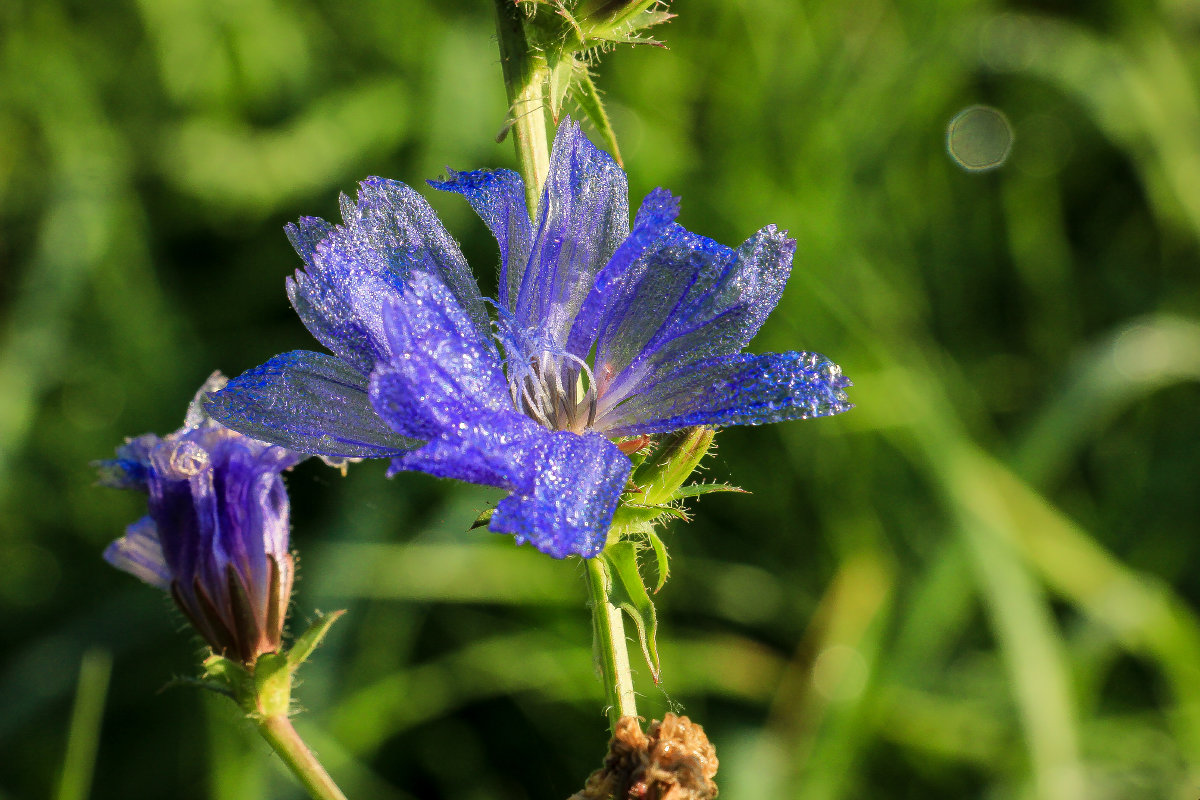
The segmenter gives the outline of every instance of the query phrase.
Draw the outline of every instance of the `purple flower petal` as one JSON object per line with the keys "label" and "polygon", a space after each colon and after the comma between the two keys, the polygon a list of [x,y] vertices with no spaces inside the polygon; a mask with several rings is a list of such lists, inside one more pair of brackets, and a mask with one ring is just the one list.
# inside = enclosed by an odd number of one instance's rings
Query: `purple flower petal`
{"label": "purple flower petal", "polygon": [[111,565],[128,573],[150,585],[165,591],[169,589],[172,577],[171,572],[165,560],[153,519],[147,515],[128,526],[125,535],[111,543],[106,549],[103,556]]}
{"label": "purple flower petal", "polygon": [[215,571],[214,580],[232,564],[244,583],[255,607],[265,607],[270,580],[268,556],[280,558],[288,554],[288,498],[279,473],[294,466],[301,456],[281,447],[248,448],[238,439],[227,437],[209,444],[214,463],[220,465],[221,481],[216,491],[222,520],[213,537],[211,566]]}
{"label": "purple flower petal", "polygon": [[751,425],[832,415],[853,407],[844,390],[851,384],[837,365],[820,354],[803,351],[761,355],[737,354],[690,365],[654,382],[641,393],[603,411],[596,424],[616,436],[631,436],[664,432],[697,425]]}
{"label": "purple flower petal", "polygon": [[419,445],[387,426],[372,409],[367,392],[367,378],[336,357],[305,351],[293,351],[278,356],[230,381],[225,389],[207,396],[204,406],[212,418],[227,426],[260,440],[309,454],[349,458],[390,457]]}
{"label": "purple flower petal", "polygon": [[202,441],[195,441],[185,430],[176,435],[165,437],[150,453],[149,468],[153,477],[148,482],[148,509],[158,528],[165,559],[176,579],[181,579],[185,591],[189,591],[192,579],[197,576],[207,585],[215,585],[218,568],[213,562],[212,546],[221,520],[220,500],[215,490],[212,455]]}
{"label": "purple flower petal", "polygon": [[502,258],[499,276],[499,303],[506,308],[512,308],[520,286],[521,275],[528,262],[533,243],[532,227],[526,202],[524,184],[519,174],[510,170],[483,170],[464,172],[448,171],[448,179],[444,181],[428,181],[436,189],[462,194],[488,227],[497,240]]}
{"label": "purple flower petal", "polygon": [[795,243],[771,225],[755,234],[735,251],[680,229],[651,255],[652,263],[625,303],[616,306],[624,312],[602,331],[597,342],[598,373],[616,376],[604,388],[613,395],[612,402],[643,392],[648,382],[692,363],[738,353],[746,346],[778,302],[790,271]]}
{"label": "purple flower petal", "polygon": [[146,468],[150,452],[159,440],[157,436],[149,434],[127,439],[125,444],[117,448],[117,458],[94,462],[93,466],[98,469],[98,484],[109,488],[126,489],[144,489],[149,476]]}
{"label": "purple flower petal", "polygon": [[441,477],[451,477],[510,489],[529,484],[530,469],[524,465],[525,443],[539,428],[532,420],[514,411],[498,355],[490,339],[481,340],[447,288],[430,276],[414,275],[408,292],[391,306],[386,315],[389,335],[396,357],[373,373],[370,384],[370,398],[377,413],[398,432],[429,442],[425,447],[393,459],[392,470],[422,470]]}
{"label": "purple flower petal", "polygon": [[[600,277],[606,280],[603,318],[598,321],[595,337],[595,371],[602,392],[610,391],[615,379],[620,378],[629,392],[636,384],[628,381],[630,365],[642,359],[654,341],[663,339],[666,332],[679,327],[680,321],[694,315],[696,305],[705,299],[705,289],[728,271],[736,256],[733,250],[704,237],[698,236],[665,219],[670,207],[646,209],[645,203],[639,217],[658,227],[659,233],[628,267],[612,276],[608,267]],[[579,316],[577,329],[587,320],[586,307]]]}
{"label": "purple flower petal", "polygon": [[317,256],[317,245],[325,236],[334,235],[334,227],[322,219],[303,217],[298,225],[287,225],[288,238],[307,265],[305,270],[298,270],[286,281],[288,298],[310,333],[339,357],[363,374],[370,373],[374,363],[386,354],[384,342],[371,324],[371,318],[359,318],[359,304],[354,302],[354,294],[347,296],[344,288],[353,279],[337,276],[338,271],[347,271],[344,262]]}
{"label": "purple flower petal", "polygon": [[343,197],[342,212],[358,246],[357,252],[366,259],[384,257],[391,273],[405,279],[410,272],[421,272],[435,277],[446,286],[481,334],[486,336],[491,329],[476,281],[457,244],[442,224],[435,211],[419,193],[403,183],[377,178],[370,178],[361,184],[357,208],[352,207]]}
{"label": "purple flower petal", "polygon": [[296,310],[314,336],[344,360],[365,374],[388,355],[381,311],[388,301],[401,292],[410,274],[415,271],[436,275],[452,292],[482,333],[488,330],[487,316],[473,277],[459,249],[425,199],[403,183],[371,177],[361,183],[356,204],[342,196],[343,225],[333,226],[316,218],[303,218],[298,226],[288,226],[288,236],[307,265],[288,282],[288,293]]}
{"label": "purple flower petal", "polygon": [[545,188],[540,206],[532,256],[521,277],[520,291],[512,308],[520,325],[532,331],[538,331],[545,340],[559,347],[564,346],[574,318],[589,292],[596,276],[629,233],[628,189],[625,173],[610,156],[592,145],[574,121],[566,120],[559,127],[554,143]]}
{"label": "purple flower petal", "polygon": [[587,558],[594,557],[603,549],[617,503],[631,473],[632,465],[628,457],[604,436],[591,432],[580,435],[562,431],[541,431],[529,455],[534,473],[533,488],[523,493],[514,492],[499,503],[488,527],[494,532],[515,534],[518,543],[530,542],[539,550],[556,558],[578,555]]}
{"label": "purple flower petal", "polygon": [[[630,235],[618,248],[608,263],[598,274],[573,323],[566,349],[578,357],[586,357],[602,330],[620,328],[622,323],[639,320],[650,326],[641,340],[646,341],[662,320],[631,313],[631,305],[641,293],[657,297],[659,303],[668,304],[666,297],[681,294],[683,289],[674,291],[661,285],[677,280],[686,285],[687,276],[679,270],[663,269],[661,251],[678,246],[679,233],[687,233],[673,223],[679,212],[679,200],[663,189],[655,189],[643,200]],[[636,335],[626,332],[624,339],[638,339]],[[636,353],[631,353],[621,362],[627,364]],[[660,283],[657,288],[646,285],[648,281]]]}
{"label": "purple flower petal", "polygon": [[[408,291],[390,304],[385,313],[388,338],[395,356],[377,368],[375,375],[385,372],[395,373],[399,382],[392,387],[407,384],[412,397],[428,408],[424,413],[405,408],[405,413],[419,413],[428,420],[415,423],[425,429],[428,424],[440,426],[455,424],[461,416],[461,409],[485,408],[492,411],[512,407],[507,384],[494,343],[489,336],[480,336],[447,287],[432,276],[416,274],[411,277]],[[395,429],[404,431],[409,423],[392,412],[386,417]],[[373,401],[382,395],[372,392]],[[377,404],[376,411],[385,413]]]}
{"label": "purple flower petal", "polygon": [[[444,428],[432,437],[426,446],[392,459],[389,475],[404,471],[420,471],[438,477],[451,478],[513,491],[532,491],[536,466],[531,460],[532,449],[538,438],[548,433],[527,417],[511,411],[493,412],[479,411],[462,417],[459,425]],[[388,388],[382,382],[379,387],[381,394]]]}

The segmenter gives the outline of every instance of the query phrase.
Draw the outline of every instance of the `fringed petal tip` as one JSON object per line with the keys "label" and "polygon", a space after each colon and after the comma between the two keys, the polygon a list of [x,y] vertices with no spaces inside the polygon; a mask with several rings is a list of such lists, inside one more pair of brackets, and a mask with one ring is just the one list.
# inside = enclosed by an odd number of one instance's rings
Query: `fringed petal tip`
{"label": "fringed petal tip", "polygon": [[[362,220],[370,212],[394,199],[413,193],[413,189],[403,182],[377,176],[369,176],[360,182],[354,203],[350,205],[348,196],[342,195],[345,200],[342,204],[343,219],[345,223],[352,224]],[[347,207],[353,208],[353,213],[346,214]]]}
{"label": "fringed petal tip", "polygon": [[292,246],[305,262],[311,264],[314,255],[318,244],[328,236],[333,226],[321,218],[309,216],[303,216],[295,223],[289,223],[284,226],[285,233]]}
{"label": "fringed petal tip", "polygon": [[115,450],[117,458],[93,461],[89,465],[97,471],[97,484],[106,488],[129,489],[145,489],[148,478],[151,454],[161,440],[153,434],[145,434],[129,438]]}
{"label": "fringed petal tip", "polygon": [[97,470],[97,485],[108,488],[123,489],[141,489],[145,487],[147,478],[147,466],[139,461],[129,459],[117,458],[118,459],[99,460],[91,462],[90,466]]}
{"label": "fringed petal tip", "polygon": [[442,181],[429,181],[429,185],[437,189],[462,194],[497,240],[501,256],[499,298],[501,305],[506,306],[515,301],[521,277],[529,259],[533,239],[532,224],[526,202],[524,182],[519,174],[510,170],[482,170],[457,172],[447,167],[447,178]]}
{"label": "fringed petal tip", "polygon": [[697,425],[754,425],[827,416],[843,413],[853,407],[846,390],[852,384],[836,363],[817,353],[793,351],[758,355],[742,354],[713,359],[690,365],[647,386],[643,392],[611,410],[603,421],[612,435],[630,436],[659,433]]}
{"label": "fringed petal tip", "polygon": [[433,179],[425,181],[429,186],[440,191],[448,191],[466,195],[481,191],[494,192],[501,186],[505,192],[513,188],[524,189],[523,179],[517,172],[506,169],[486,169],[459,171],[446,166],[446,176],[442,179]]}

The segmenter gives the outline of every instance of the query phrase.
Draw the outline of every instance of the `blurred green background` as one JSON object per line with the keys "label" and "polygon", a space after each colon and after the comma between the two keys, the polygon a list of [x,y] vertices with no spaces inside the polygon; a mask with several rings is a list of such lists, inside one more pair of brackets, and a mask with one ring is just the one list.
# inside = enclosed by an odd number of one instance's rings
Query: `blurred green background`
{"label": "blurred green background", "polygon": [[[785,298],[751,349],[812,349],[831,355],[855,381],[856,410],[839,418],[723,432],[706,474],[754,493],[705,498],[692,524],[668,531],[675,575],[659,597],[665,677],[661,688],[637,674],[647,717],[678,708],[704,724],[720,753],[722,798],[1190,799],[1200,794],[1200,464],[1200,3],[827,0],[693,1],[661,33],[671,47],[612,52],[599,69],[636,199],[660,184],[682,196],[684,225],[732,245],[772,221],[800,240]],[[513,165],[512,145],[493,141],[506,113],[489,2],[282,0],[6,1],[0,12],[0,798],[297,798],[301,793],[225,700],[167,682],[193,673],[200,646],[162,596],[102,564],[100,550],[142,512],[138,496],[94,488],[90,461],[108,456],[124,436],[175,429],[194,390],[214,368],[235,374],[282,350],[315,347],[284,298],[283,277],[299,265],[280,228],[304,213],[336,218],[336,195],[371,173],[418,184],[445,169]],[[352,798],[552,799],[569,796],[600,761],[606,739],[579,562],[558,562],[466,526],[496,493],[413,474],[386,481],[382,462],[337,472],[306,462],[289,477],[301,570],[293,629],[317,608],[351,610],[306,672],[299,724]],[[993,171],[968,172],[947,154],[947,128],[959,112],[980,103],[1003,111],[1015,137],[1008,161]],[[488,287],[494,286],[495,244],[459,197],[430,196]],[[970,159],[989,131],[966,129],[960,158]]]}

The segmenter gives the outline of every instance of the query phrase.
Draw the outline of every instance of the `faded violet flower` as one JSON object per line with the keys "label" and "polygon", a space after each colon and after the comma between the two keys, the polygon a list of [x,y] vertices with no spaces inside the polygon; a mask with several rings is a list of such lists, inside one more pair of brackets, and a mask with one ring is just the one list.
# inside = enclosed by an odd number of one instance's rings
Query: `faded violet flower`
{"label": "faded violet flower", "polygon": [[[124,536],[110,544],[103,555],[109,563],[168,593],[215,652],[251,665],[261,654],[279,650],[295,569],[289,547],[289,500],[280,474],[306,457],[281,447],[257,441],[206,418],[195,403],[183,428],[162,438],[150,433],[131,439],[117,450],[117,459],[99,463],[102,486],[138,489],[148,494],[148,514],[128,527]],[[225,380],[214,374],[202,391],[221,388]]]}
{"label": "faded violet flower", "polygon": [[423,198],[405,184],[374,178],[363,181],[356,204],[343,196],[341,227],[306,217],[288,235],[306,264],[287,285],[291,301],[308,328],[334,355],[297,351],[277,356],[207,398],[214,418],[248,434],[304,452],[337,457],[391,457],[393,473],[409,469],[508,489],[490,521],[491,531],[511,533],[553,556],[596,556],[603,548],[615,509],[632,471],[628,451],[651,435],[699,425],[755,424],[836,414],[851,407],[844,390],[850,384],[837,365],[818,354],[801,352],[755,355],[741,353],[780,298],[796,244],[770,225],[733,250],[677,226],[678,200],[659,188],[646,197],[630,228],[626,175],[608,154],[596,149],[569,119],[557,134],[537,221],[529,220],[521,177],[508,170],[453,173],[433,187],[463,194],[499,241],[501,259],[498,302],[483,299],[458,247]]}

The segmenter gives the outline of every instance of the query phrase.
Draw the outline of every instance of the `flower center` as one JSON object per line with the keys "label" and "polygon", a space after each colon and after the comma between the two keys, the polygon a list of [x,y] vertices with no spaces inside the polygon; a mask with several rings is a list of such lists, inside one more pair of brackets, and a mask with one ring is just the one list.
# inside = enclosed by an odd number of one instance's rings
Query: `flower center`
{"label": "flower center", "polygon": [[519,361],[510,361],[508,367],[509,388],[515,408],[548,428],[555,430],[569,430],[580,434],[595,421],[597,399],[594,379],[591,370],[585,362],[572,354],[542,350],[528,355]]}

